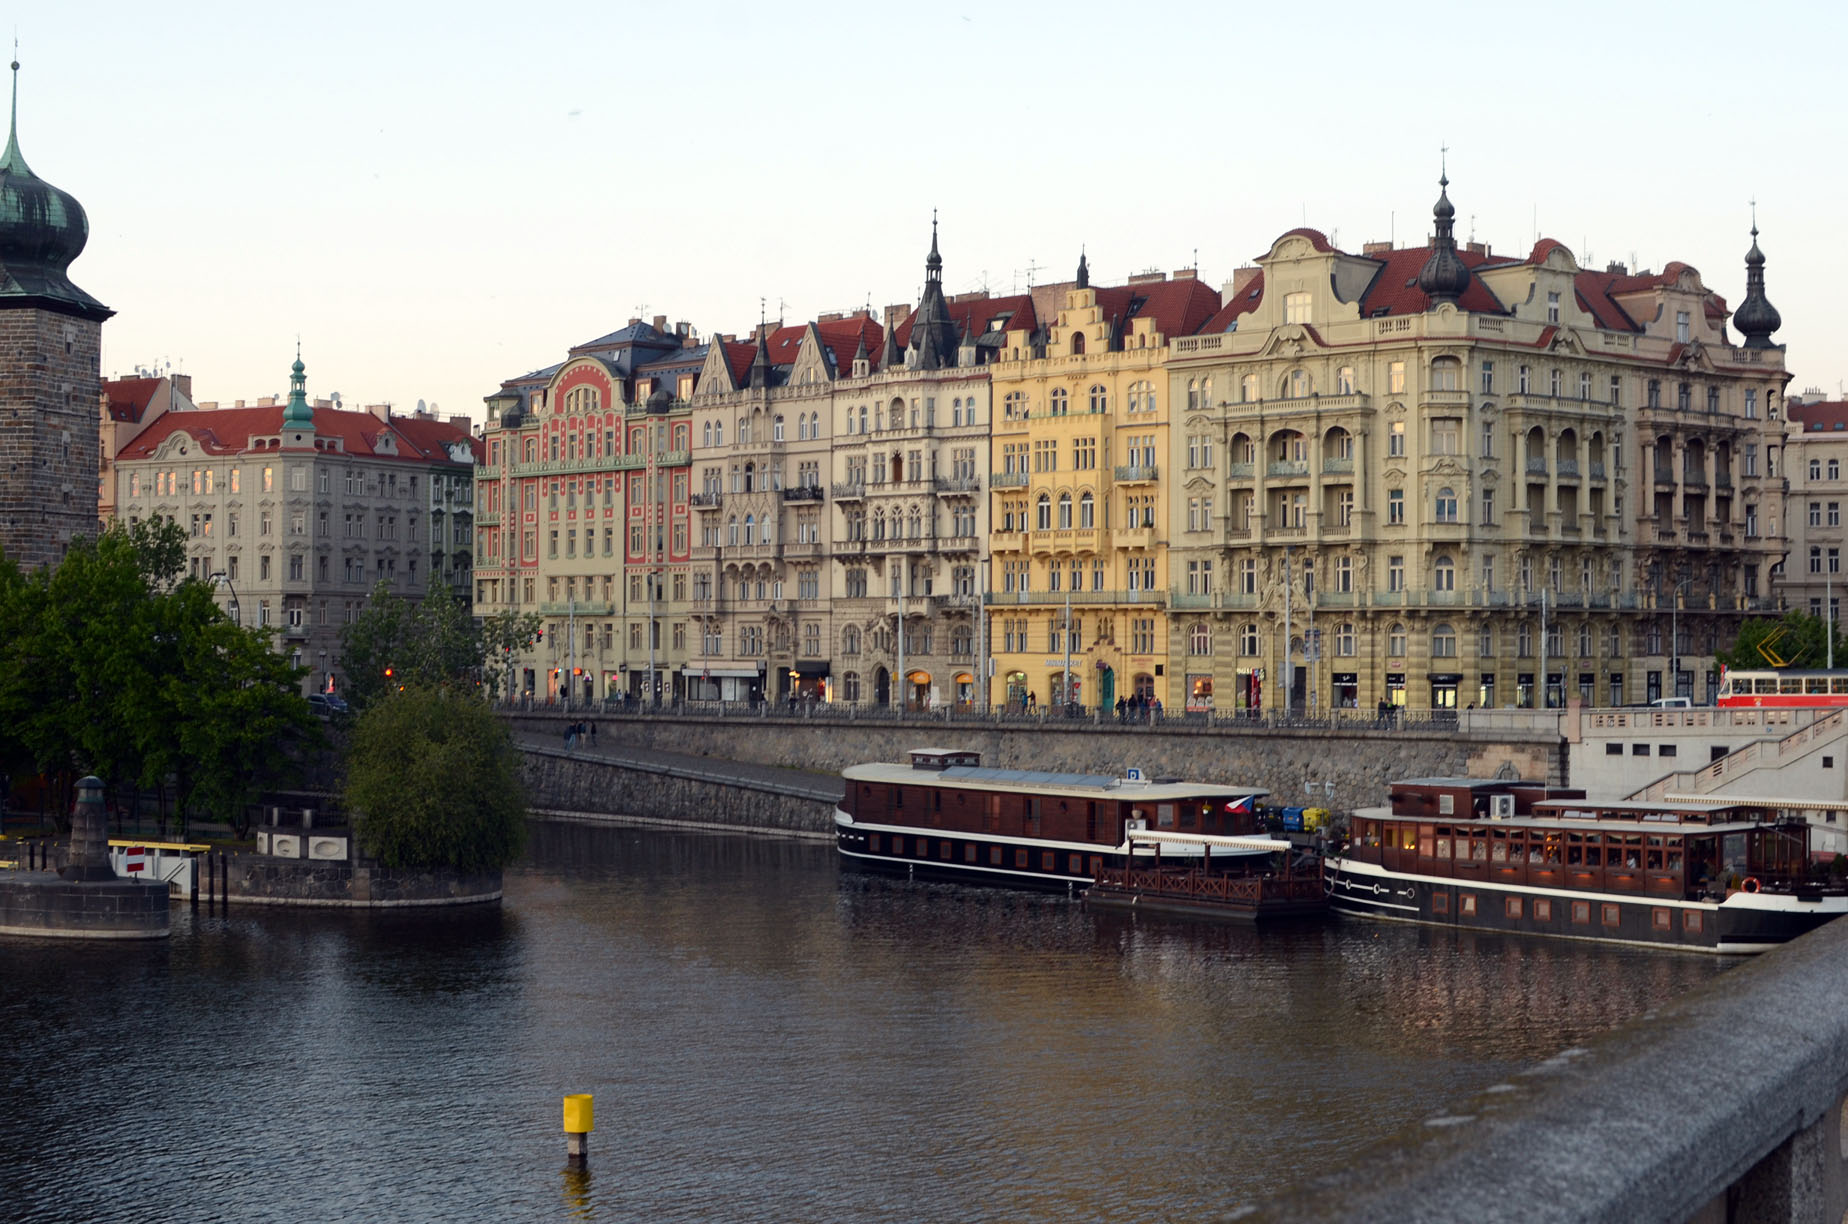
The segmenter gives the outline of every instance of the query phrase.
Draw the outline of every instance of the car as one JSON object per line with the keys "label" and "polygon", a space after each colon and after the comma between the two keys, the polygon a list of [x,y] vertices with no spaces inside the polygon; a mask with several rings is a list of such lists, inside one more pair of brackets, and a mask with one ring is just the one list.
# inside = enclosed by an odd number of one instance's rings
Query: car
{"label": "car", "polygon": [[329,707],[334,714],[345,714],[350,712],[350,705],[339,695],[332,693],[323,694]]}
{"label": "car", "polygon": [[327,695],[319,693],[309,694],[306,700],[311,713],[323,718],[331,718],[334,712]]}
{"label": "car", "polygon": [[1691,708],[1693,703],[1690,697],[1674,696],[1660,698],[1650,703],[1650,708],[1665,709],[1672,708],[1676,709]]}

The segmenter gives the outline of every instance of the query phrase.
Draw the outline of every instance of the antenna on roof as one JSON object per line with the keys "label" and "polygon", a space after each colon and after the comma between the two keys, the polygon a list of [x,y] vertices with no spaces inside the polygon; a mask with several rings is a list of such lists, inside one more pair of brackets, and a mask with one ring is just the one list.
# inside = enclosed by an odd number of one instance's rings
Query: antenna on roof
{"label": "antenna on roof", "polygon": [[1033,288],[1035,273],[1042,268],[1031,256],[1025,272],[1029,289]]}
{"label": "antenna on roof", "polygon": [[1389,246],[1396,247],[1396,209],[1389,211]]}
{"label": "antenna on roof", "polygon": [[1474,237],[1474,227],[1476,218],[1476,214],[1470,214],[1470,225],[1468,237],[1468,242],[1473,244],[1475,240]]}

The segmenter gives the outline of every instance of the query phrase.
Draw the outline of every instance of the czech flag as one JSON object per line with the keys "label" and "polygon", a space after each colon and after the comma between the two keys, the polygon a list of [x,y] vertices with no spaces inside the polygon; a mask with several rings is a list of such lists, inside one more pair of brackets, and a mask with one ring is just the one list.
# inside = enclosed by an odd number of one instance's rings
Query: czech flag
{"label": "czech flag", "polygon": [[1227,804],[1225,808],[1226,813],[1239,814],[1250,813],[1254,811],[1254,797],[1249,795],[1238,800]]}

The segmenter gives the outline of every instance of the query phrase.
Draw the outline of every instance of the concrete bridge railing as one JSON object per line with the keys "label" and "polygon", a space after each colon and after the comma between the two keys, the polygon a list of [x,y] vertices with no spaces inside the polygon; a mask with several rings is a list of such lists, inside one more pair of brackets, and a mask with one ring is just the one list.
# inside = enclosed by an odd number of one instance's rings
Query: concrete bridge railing
{"label": "concrete bridge railing", "polygon": [[1695,1221],[1705,1224],[1837,1224],[1848,1211],[1848,1120],[1842,1111],[1848,1088],[1848,922],[1842,920],[1737,968],[1632,1025],[1565,1052],[1381,1145],[1353,1153],[1340,1170],[1312,1181],[1295,1194],[1226,1216],[1250,1224],[1396,1220],[1471,1223],[1494,1220],[1604,1224]]}

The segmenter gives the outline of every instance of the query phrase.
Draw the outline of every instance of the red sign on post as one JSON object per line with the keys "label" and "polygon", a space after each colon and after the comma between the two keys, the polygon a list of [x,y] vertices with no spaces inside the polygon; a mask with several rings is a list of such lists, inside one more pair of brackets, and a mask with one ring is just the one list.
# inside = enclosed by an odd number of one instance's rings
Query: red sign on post
{"label": "red sign on post", "polygon": [[128,847],[124,852],[123,870],[128,873],[139,873],[144,871],[146,867],[146,852],[145,847]]}

